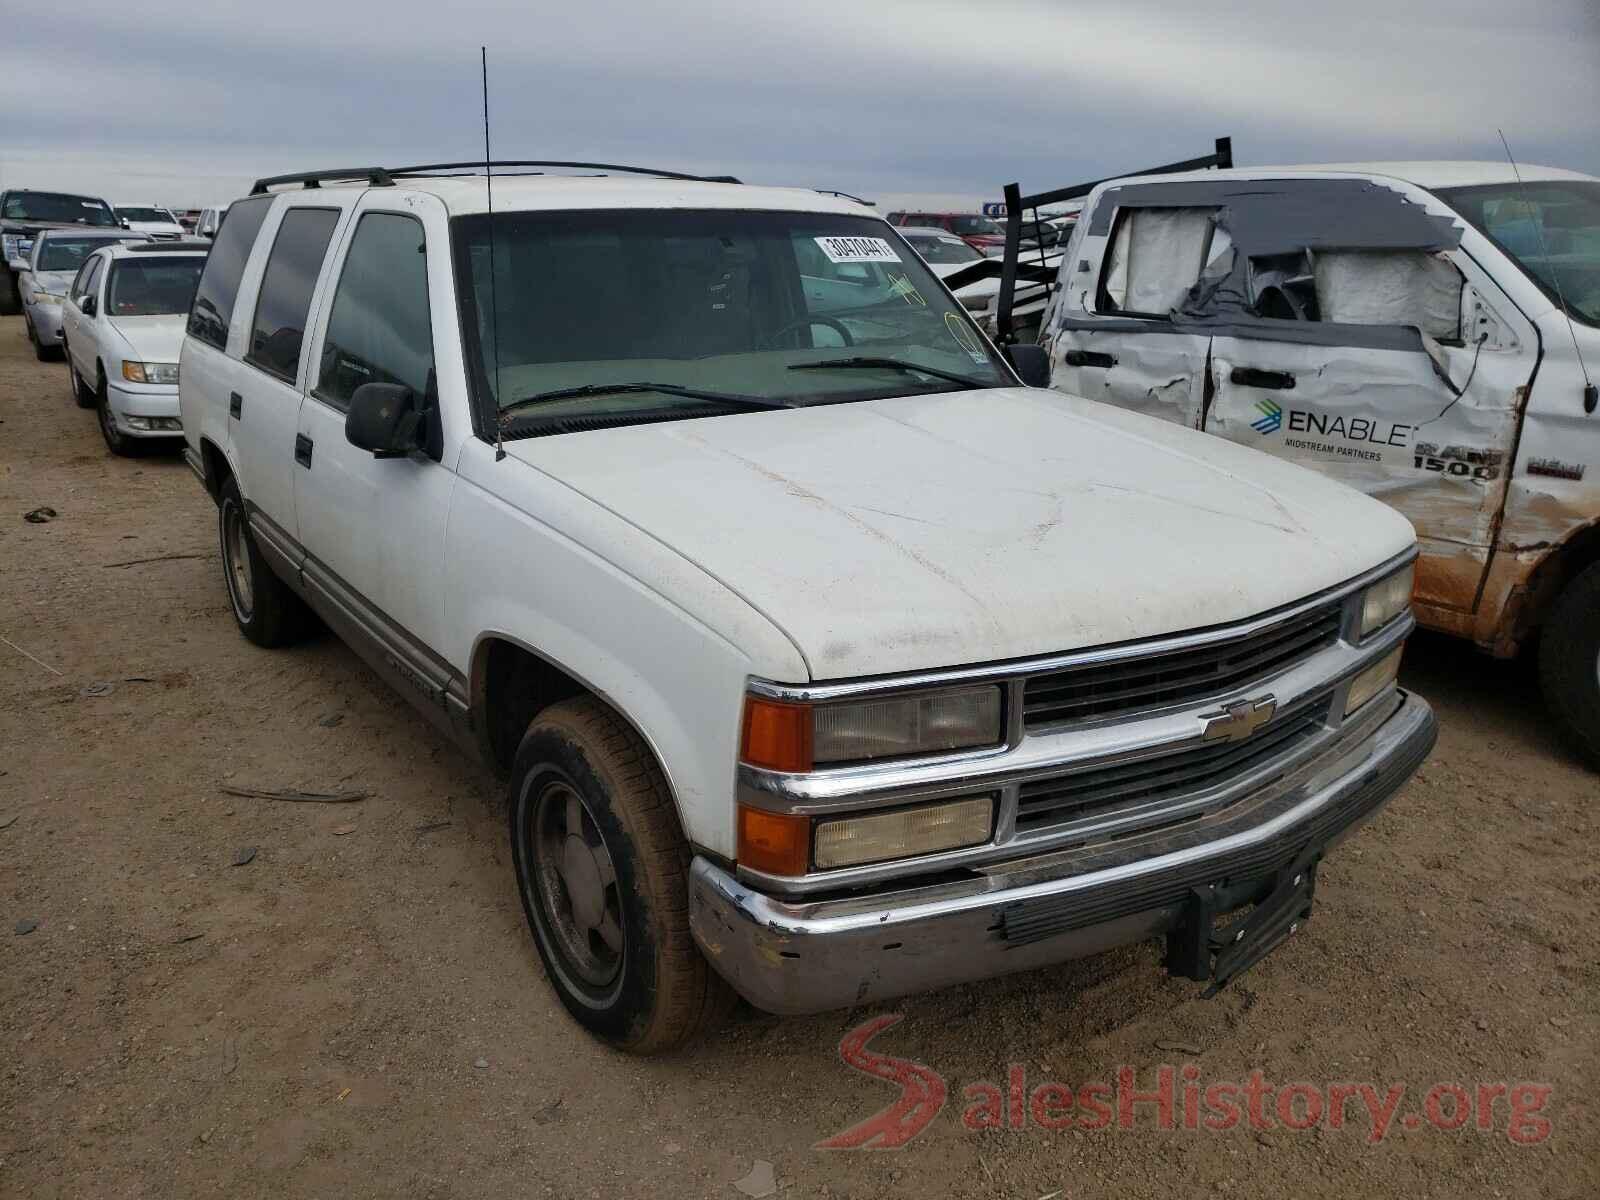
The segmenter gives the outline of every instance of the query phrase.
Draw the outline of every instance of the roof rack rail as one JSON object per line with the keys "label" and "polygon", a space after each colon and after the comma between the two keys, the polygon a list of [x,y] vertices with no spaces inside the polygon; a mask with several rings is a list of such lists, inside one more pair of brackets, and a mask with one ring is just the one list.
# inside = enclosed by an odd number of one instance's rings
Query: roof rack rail
{"label": "roof rack rail", "polygon": [[354,168],[337,168],[267,177],[256,180],[250,194],[255,195],[265,194],[275,186],[291,184],[303,184],[305,188],[319,188],[323,182],[345,181],[365,179],[373,186],[393,186],[392,174],[382,167],[358,167]]}
{"label": "roof rack rail", "polygon": [[811,189],[818,194],[828,195],[852,201],[868,207],[876,207],[876,203],[843,191],[821,188]]}
{"label": "roof rack rail", "polygon": [[125,244],[127,251],[134,253],[161,253],[209,251],[212,243],[203,239],[185,238],[181,239],[157,240]]}
{"label": "roof rack rail", "polygon": [[425,164],[390,169],[385,173],[390,177],[427,175],[443,171],[465,171],[514,167],[553,168],[622,172],[675,180],[740,184],[740,179],[727,175],[714,175],[710,176],[610,163],[554,160],[498,160],[487,163],[480,159],[475,161]]}
{"label": "roof rack rail", "polygon": [[[1012,316],[1020,252],[1024,209],[1034,209],[1036,230],[1039,223],[1039,207],[1085,197],[1101,184],[1133,176],[1176,173],[1210,168],[1229,169],[1233,166],[1231,137],[1215,138],[1213,154],[1143,169],[1122,172],[1112,176],[1023,197],[1018,183],[1006,184],[1003,191],[1006,211],[1006,239],[1000,287],[996,307],[996,340],[1003,344],[1011,344],[1014,340]],[[1047,303],[1053,287],[1046,279]],[[1044,249],[1041,242],[1039,266],[1043,267]]]}

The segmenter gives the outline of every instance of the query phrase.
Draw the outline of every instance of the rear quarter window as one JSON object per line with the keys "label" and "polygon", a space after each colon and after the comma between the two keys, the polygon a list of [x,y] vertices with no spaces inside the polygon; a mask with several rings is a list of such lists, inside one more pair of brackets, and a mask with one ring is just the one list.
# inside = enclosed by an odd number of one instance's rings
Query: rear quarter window
{"label": "rear quarter window", "polygon": [[220,350],[224,349],[243,270],[273,198],[269,195],[246,199],[233,205],[210,250],[190,314],[187,328],[190,335]]}

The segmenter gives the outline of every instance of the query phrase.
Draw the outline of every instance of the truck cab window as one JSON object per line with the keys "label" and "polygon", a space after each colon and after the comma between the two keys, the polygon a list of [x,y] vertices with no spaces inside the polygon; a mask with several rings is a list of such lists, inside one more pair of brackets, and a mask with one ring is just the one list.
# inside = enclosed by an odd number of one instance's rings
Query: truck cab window
{"label": "truck cab window", "polygon": [[1212,254],[1215,208],[1203,207],[1151,207],[1126,209],[1119,213],[1103,269],[1097,308],[1102,312],[1167,318],[1196,283]]}

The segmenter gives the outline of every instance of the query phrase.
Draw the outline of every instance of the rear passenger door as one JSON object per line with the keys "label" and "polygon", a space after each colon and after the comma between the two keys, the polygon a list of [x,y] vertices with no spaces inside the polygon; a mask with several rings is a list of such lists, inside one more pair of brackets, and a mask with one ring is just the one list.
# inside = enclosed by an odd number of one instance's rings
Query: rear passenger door
{"label": "rear passenger door", "polygon": [[1226,254],[1226,234],[1216,230],[1213,207],[1119,206],[1107,237],[1079,239],[1070,271],[1062,267],[1060,313],[1052,323],[1052,388],[1198,429],[1202,426],[1210,332],[1174,324],[1174,312],[1209,263]]}
{"label": "rear passenger door", "polygon": [[297,436],[302,390],[303,352],[312,299],[341,211],[337,206],[290,203],[283,206],[276,222],[269,218],[260,238],[269,249],[261,269],[239,363],[234,367],[228,402],[241,489],[251,512],[252,525],[284,548],[292,547],[296,535],[294,475],[309,459]]}
{"label": "rear passenger door", "polygon": [[[391,678],[442,706],[449,669],[430,648],[443,644],[445,590],[439,573],[454,476],[454,454],[467,430],[450,427],[439,414],[434,348],[452,343],[453,291],[444,206],[432,197],[408,195],[402,203],[376,190],[357,207],[323,302],[309,361],[311,384],[297,428],[310,458],[294,476],[300,536],[307,554],[303,579],[332,623]],[[367,383],[401,384],[435,409],[428,436],[433,453],[381,459],[349,443],[345,434],[346,413],[355,390]]]}

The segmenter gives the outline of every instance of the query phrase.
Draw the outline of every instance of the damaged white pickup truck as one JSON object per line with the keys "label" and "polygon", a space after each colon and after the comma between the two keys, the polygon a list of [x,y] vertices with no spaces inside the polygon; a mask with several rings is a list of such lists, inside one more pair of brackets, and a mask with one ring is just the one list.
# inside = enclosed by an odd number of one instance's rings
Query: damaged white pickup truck
{"label": "damaged white pickup truck", "polygon": [[[734,993],[777,1013],[811,1012],[1057,962],[1135,940],[1166,937],[1169,970],[1220,986],[1299,929],[1310,912],[1319,858],[1398,790],[1434,744],[1430,707],[1397,686],[1416,539],[1403,517],[1350,489],[1264,455],[1104,405],[1028,387],[892,227],[846,200],[690,178],[495,177],[492,191],[456,167],[326,172],[265,182],[229,210],[199,284],[179,374],[188,458],[217,502],[223,575],[239,628],[258,645],[283,645],[312,608],[435,723],[509,776],[511,855],[534,941],[560,1000],[585,1027],[635,1053],[674,1047],[718,1016]],[[1034,373],[1043,356],[1023,348],[1014,363]]]}
{"label": "damaged white pickup truck", "polygon": [[1055,388],[1210,433],[1308,467],[1386,501],[1412,521],[1421,539],[1414,600],[1421,624],[1463,637],[1501,658],[1537,643],[1548,709],[1578,748],[1600,762],[1600,179],[1561,169],[1503,163],[1428,162],[1186,171],[1132,176],[1097,185],[1089,194],[1043,324]]}

